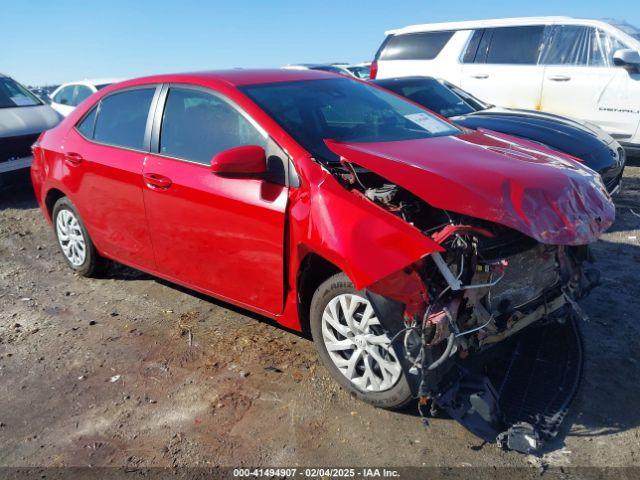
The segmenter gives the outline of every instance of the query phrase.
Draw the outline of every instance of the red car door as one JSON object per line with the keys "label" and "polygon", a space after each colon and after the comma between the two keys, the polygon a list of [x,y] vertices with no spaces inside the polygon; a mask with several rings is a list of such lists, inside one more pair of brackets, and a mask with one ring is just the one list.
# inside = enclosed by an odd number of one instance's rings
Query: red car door
{"label": "red car door", "polygon": [[234,106],[210,90],[180,86],[170,88],[163,93],[156,116],[152,145],[158,153],[147,156],[144,166],[144,199],[158,271],[171,279],[231,301],[271,313],[281,313],[284,300],[284,264],[283,260],[285,217],[288,194],[286,186],[260,178],[226,177],[213,174],[210,168],[210,159],[218,152],[241,145],[267,145],[266,134]]}
{"label": "red car door", "polygon": [[146,86],[117,92],[102,99],[79,123],[76,129],[72,129],[65,140],[65,167],[69,171],[64,181],[73,193],[73,200],[79,209],[90,233],[100,251],[108,256],[128,264],[148,270],[155,270],[155,264],[143,201],[142,170],[150,135],[150,123],[148,117],[156,90],[156,86]]}

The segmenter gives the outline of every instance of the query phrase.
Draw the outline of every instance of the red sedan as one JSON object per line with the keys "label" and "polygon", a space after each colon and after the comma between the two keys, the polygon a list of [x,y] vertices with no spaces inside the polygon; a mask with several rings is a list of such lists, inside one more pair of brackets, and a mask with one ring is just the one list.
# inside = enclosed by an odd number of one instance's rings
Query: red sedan
{"label": "red sedan", "polygon": [[96,93],[56,127],[44,133],[35,144],[32,178],[40,208],[51,223],[68,265],[81,275],[92,276],[111,259],[270,317],[289,328],[311,332],[323,362],[338,382],[358,397],[381,407],[399,407],[414,397],[437,399],[443,388],[442,378],[460,358],[468,358],[541,320],[563,320],[595,280],[581,266],[590,259],[587,246],[612,224],[615,210],[597,174],[566,155],[529,142],[496,133],[467,130],[374,85],[318,71],[288,70],[238,71],[151,76],[115,84]]}

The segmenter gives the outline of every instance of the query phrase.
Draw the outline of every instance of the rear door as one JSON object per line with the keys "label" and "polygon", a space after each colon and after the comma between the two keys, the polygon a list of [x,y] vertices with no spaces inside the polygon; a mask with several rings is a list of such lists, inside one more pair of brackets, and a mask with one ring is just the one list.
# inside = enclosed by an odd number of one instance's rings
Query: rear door
{"label": "rear door", "polygon": [[127,264],[147,270],[155,270],[155,263],[146,218],[142,190],[142,170],[150,139],[151,123],[149,116],[154,99],[160,93],[154,84],[117,91],[105,97],[80,120],[67,136],[64,142],[66,178],[65,182],[73,192],[73,199],[91,235],[100,251],[117,260]]}
{"label": "rear door", "polygon": [[502,27],[476,30],[472,36],[462,57],[461,87],[482,100],[499,106],[511,108],[539,109],[543,79],[543,69],[538,63],[543,41],[545,27],[541,25]]}
{"label": "rear door", "polygon": [[262,129],[235,105],[211,90],[181,85],[166,86],[156,113],[152,145],[153,154],[148,156],[144,166],[144,200],[159,272],[176,281],[234,302],[275,314],[281,312],[284,300],[284,247],[285,215],[288,193],[284,180],[213,175],[210,166],[211,157],[224,150],[241,145],[258,145],[266,147],[268,156],[284,161],[284,152],[273,151],[275,146]]}
{"label": "rear door", "polygon": [[609,133],[620,139],[628,139],[634,134],[638,124],[638,112],[633,109],[632,84],[639,76],[613,64],[613,54],[617,49],[628,48],[614,37],[596,27],[579,25],[558,25],[553,27],[550,46],[542,57],[545,69],[542,103],[543,110],[592,122],[600,126]]}

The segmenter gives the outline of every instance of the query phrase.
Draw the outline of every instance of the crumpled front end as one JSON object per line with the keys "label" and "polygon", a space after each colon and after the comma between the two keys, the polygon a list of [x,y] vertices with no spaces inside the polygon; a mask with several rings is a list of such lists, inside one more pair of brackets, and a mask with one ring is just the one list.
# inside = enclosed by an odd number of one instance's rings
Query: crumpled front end
{"label": "crumpled front end", "polygon": [[[356,163],[343,156],[342,167],[331,173],[358,198],[365,198],[411,226],[440,248],[432,248],[421,258],[386,276],[373,279],[363,286],[389,338],[424,417],[441,408],[486,441],[500,441],[505,447],[528,452],[536,451],[543,440],[553,437],[579,382],[581,361],[579,339],[574,320],[585,316],[576,302],[599,282],[597,271],[587,266],[593,261],[588,246],[613,222],[613,207],[597,176],[570,165],[569,173],[560,171],[555,177],[548,170],[538,176],[547,180],[546,186],[522,181],[522,175],[499,179],[500,189],[473,194],[480,203],[495,193],[499,201],[485,203],[482,218],[472,215],[479,205],[456,205],[448,200],[441,202],[454,208],[449,209],[431,205],[429,187],[438,188],[437,184],[418,186],[417,174],[401,186],[386,176],[395,173],[366,153]],[[558,382],[546,386],[536,399],[530,381],[541,369]],[[534,354],[528,362],[526,351],[550,352],[552,360],[545,364]],[[517,410],[509,410],[506,398],[518,397],[524,391]],[[553,357],[554,352],[566,352],[564,358]],[[544,393],[557,393],[545,400]],[[576,181],[583,174],[591,177]]]}
{"label": "crumpled front end", "polygon": [[[443,409],[477,435],[488,441],[502,440],[510,448],[531,452],[539,448],[543,440],[554,436],[568,404],[577,387],[582,359],[574,356],[533,366],[538,360],[537,353],[530,362],[524,362],[517,348],[527,351],[532,349],[531,343],[536,342],[537,351],[580,351],[573,321],[584,315],[576,302],[598,283],[598,272],[583,265],[591,260],[588,246],[546,246],[507,229],[458,225],[435,232],[431,238],[445,237],[442,242],[445,252],[432,254],[407,268],[369,286],[367,295],[388,335],[394,339],[393,346],[425,418],[436,409]],[[546,370],[549,378],[555,378],[557,371],[563,370],[557,384],[544,384],[545,391],[555,393],[545,401],[541,383],[532,385],[524,378],[532,376],[540,369]],[[507,397],[518,397],[521,403],[517,412],[508,417],[500,403]],[[527,409],[528,403],[546,406],[533,414]],[[520,437],[526,434],[534,437],[527,448]],[[559,330],[560,334],[540,334],[540,329]],[[564,402],[558,402],[558,389],[563,392]],[[557,343],[566,338],[568,343]]]}

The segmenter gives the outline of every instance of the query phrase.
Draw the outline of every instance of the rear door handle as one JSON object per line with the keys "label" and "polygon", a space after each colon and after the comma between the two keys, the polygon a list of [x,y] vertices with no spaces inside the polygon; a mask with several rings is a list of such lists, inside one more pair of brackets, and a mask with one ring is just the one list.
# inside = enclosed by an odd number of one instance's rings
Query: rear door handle
{"label": "rear door handle", "polygon": [[480,73],[478,74],[472,74],[471,77],[477,79],[486,79],[490,76],[488,74]]}
{"label": "rear door handle", "polygon": [[169,188],[172,184],[171,179],[162,175],[153,173],[144,173],[143,176],[146,185],[150,188],[156,190],[165,190]]}
{"label": "rear door handle", "polygon": [[67,152],[64,157],[66,162],[75,165],[79,164],[83,161],[83,157],[80,154],[72,152]]}
{"label": "rear door handle", "polygon": [[571,77],[566,75],[552,75],[548,77],[549,80],[554,81],[562,81],[560,82],[568,81],[572,78]]}

